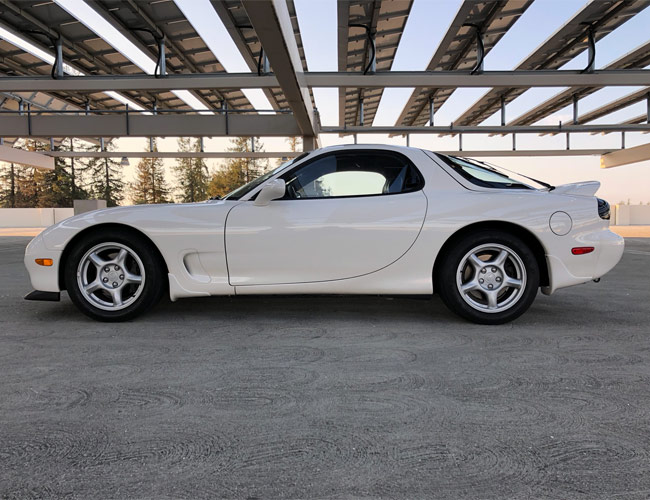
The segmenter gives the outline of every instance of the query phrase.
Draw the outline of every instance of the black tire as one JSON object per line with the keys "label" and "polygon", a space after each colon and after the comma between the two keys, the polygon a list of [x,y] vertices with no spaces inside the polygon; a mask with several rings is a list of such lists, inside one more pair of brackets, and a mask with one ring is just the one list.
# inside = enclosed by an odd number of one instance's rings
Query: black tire
{"label": "black tire", "polygon": [[[515,235],[500,231],[481,230],[473,234],[466,235],[458,239],[443,255],[435,277],[438,292],[446,306],[454,313],[472,322],[480,324],[503,324],[518,318],[528,309],[534,300],[539,287],[540,275],[537,259],[527,244]],[[497,262],[497,257],[504,248],[507,255],[504,266],[491,267],[490,262]],[[482,262],[471,264],[471,255],[477,255]],[[489,303],[489,295],[496,297],[495,302]],[[460,287],[467,287],[469,291],[462,293]],[[517,273],[524,279],[517,279]],[[512,282],[514,286],[505,286]],[[517,280],[520,286],[516,287]]]}
{"label": "black tire", "polygon": [[[64,278],[67,291],[72,301],[81,312],[93,319],[106,322],[116,322],[129,320],[145,312],[156,304],[168,288],[166,267],[158,251],[152,243],[135,231],[121,230],[112,228],[90,233],[74,244],[67,257],[64,268]],[[111,290],[100,289],[89,294],[82,291],[80,281],[84,279],[78,275],[81,263],[89,261],[86,257],[89,251],[99,246],[106,245],[103,255],[111,256],[111,244],[127,249],[127,253],[133,252],[125,263],[125,269],[130,266],[127,276],[137,277],[140,272],[141,285],[125,283],[123,291],[130,294],[130,302],[127,306],[125,302],[117,307],[123,307],[116,310],[108,310],[101,308],[111,306],[100,304],[102,300],[111,301]],[[95,266],[96,280],[100,281],[101,266]],[[88,270],[80,273],[82,276],[93,271]],[[93,268],[89,263],[85,269]],[[135,271],[133,275],[129,274],[131,270]],[[104,268],[108,269],[112,264]]]}

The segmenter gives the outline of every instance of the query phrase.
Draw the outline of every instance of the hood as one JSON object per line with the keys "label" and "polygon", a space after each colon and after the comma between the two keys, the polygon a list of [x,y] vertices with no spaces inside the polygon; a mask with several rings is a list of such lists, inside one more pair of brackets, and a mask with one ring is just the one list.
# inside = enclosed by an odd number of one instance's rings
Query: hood
{"label": "hood", "polygon": [[215,206],[224,204],[224,200],[208,200],[208,201],[189,203],[146,204],[136,205],[131,205],[112,207],[100,209],[82,213],[66,219],[61,222],[72,222],[82,220],[89,220],[97,222],[118,222],[126,217],[137,214],[145,217],[149,214],[171,210],[181,210],[195,206],[202,206],[208,204]]}
{"label": "hood", "polygon": [[555,194],[563,194],[583,196],[594,196],[600,187],[600,181],[583,181],[585,182],[570,183],[557,186],[555,188],[552,192]]}

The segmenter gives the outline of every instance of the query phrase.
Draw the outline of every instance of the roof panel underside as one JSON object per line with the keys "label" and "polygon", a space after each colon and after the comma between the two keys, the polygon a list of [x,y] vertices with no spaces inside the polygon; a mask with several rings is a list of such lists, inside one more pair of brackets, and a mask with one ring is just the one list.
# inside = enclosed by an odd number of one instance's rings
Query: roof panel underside
{"label": "roof panel underside", "polygon": [[[557,31],[520,64],[516,70],[549,70],[558,69],[588,48],[587,33],[587,27],[592,26],[594,30],[594,36],[596,41],[600,40],[650,5],[650,0],[638,0],[631,2],[627,0],[597,0],[586,4],[576,15]],[[525,92],[526,88],[509,89],[493,89],[488,92],[454,122],[458,125],[475,125],[479,124],[499,110],[502,100],[506,103],[510,102]]]}
{"label": "roof panel underside", "polygon": [[[477,66],[477,47],[475,26],[479,28],[483,42],[486,56],[491,50],[527,9],[532,4],[532,0],[483,1],[465,0],[458,12],[427,68],[428,71],[470,71]],[[417,88],[408,102],[398,120],[398,125],[406,125],[421,126],[426,124],[429,119],[429,100],[433,99],[434,109],[440,109],[455,89]]]}
{"label": "roof panel underside", "polygon": [[[370,45],[366,31],[363,27],[349,26],[351,24],[361,24],[369,27],[374,35],[376,47],[376,72],[389,71],[392,66],[396,51],[404,29],[412,4],[412,0],[364,0],[349,2],[349,8],[347,38],[347,50],[345,71],[362,73],[368,68],[371,54]],[[347,88],[346,92],[345,107],[345,124],[349,126],[361,125],[360,106],[360,99],[363,98],[363,122],[367,125],[371,125],[384,90],[380,89],[359,89]]]}

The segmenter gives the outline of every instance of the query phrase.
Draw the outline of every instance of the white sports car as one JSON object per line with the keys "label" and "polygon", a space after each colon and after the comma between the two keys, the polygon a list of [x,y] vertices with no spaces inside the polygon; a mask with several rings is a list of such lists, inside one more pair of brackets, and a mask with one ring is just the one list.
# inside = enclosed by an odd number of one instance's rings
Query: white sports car
{"label": "white sports car", "polygon": [[145,311],[168,292],[172,301],[184,297],[257,294],[438,294],[453,312],[476,323],[497,324],[515,319],[529,308],[541,286],[543,294],[600,278],[617,264],[623,254],[624,240],[609,230],[609,204],[595,197],[599,182],[586,182],[555,187],[477,161],[408,147],[348,145],[325,148],[304,154],[219,199],[200,203],[119,207],[74,216],[45,230],[26,247],[25,261],[34,290],[26,299],[57,300],[64,289],[81,312],[102,321],[128,320]]}

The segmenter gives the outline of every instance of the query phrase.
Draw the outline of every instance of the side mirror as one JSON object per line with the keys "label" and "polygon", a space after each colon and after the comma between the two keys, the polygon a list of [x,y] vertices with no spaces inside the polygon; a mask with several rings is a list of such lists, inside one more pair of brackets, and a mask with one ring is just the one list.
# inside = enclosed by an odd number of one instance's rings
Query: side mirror
{"label": "side mirror", "polygon": [[270,201],[281,198],[285,195],[286,187],[285,181],[282,179],[274,179],[266,182],[258,194],[254,202],[255,206],[264,206],[268,205]]}

